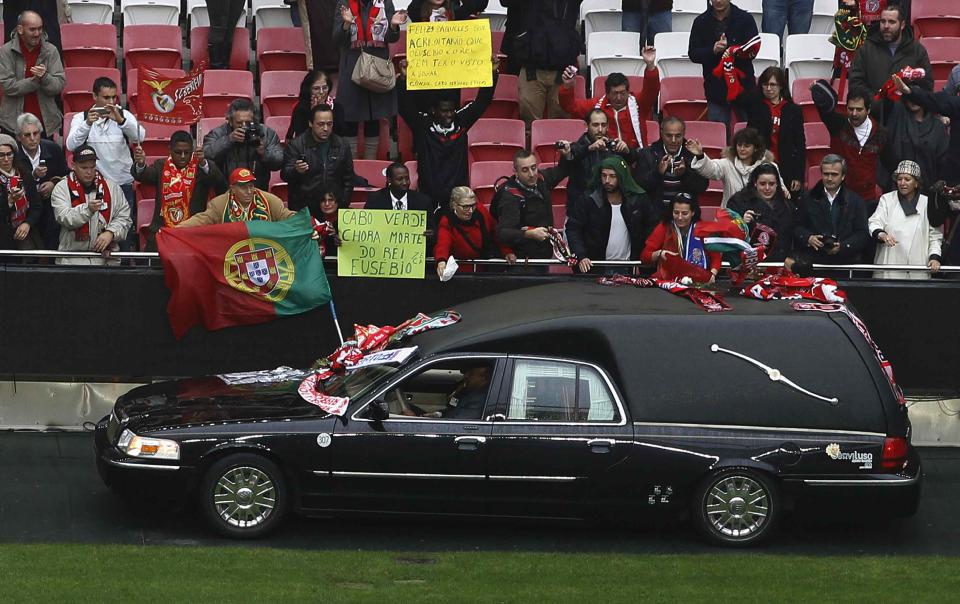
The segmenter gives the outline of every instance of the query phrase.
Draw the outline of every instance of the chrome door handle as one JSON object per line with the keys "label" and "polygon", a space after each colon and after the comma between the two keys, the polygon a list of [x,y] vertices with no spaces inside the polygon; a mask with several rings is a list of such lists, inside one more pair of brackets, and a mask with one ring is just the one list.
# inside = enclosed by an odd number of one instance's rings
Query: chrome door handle
{"label": "chrome door handle", "polygon": [[453,439],[459,450],[473,451],[478,449],[480,445],[486,442],[486,438],[483,436],[460,436]]}
{"label": "chrome door handle", "polygon": [[614,440],[608,439],[592,439],[587,441],[587,445],[591,450],[591,452],[598,453],[605,453],[610,451],[616,444]]}
{"label": "chrome door handle", "polygon": [[497,414],[493,414],[486,417],[486,421],[502,421],[506,420],[506,416],[504,414],[500,413],[495,413]]}

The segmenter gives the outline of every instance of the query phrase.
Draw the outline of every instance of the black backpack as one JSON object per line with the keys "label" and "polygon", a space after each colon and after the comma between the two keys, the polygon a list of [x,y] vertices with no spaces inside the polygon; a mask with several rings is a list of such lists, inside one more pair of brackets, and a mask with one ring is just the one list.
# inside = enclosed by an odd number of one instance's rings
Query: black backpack
{"label": "black backpack", "polygon": [[513,195],[520,199],[521,223],[525,217],[526,202],[525,197],[522,192],[512,181],[512,177],[508,176],[501,176],[496,181],[494,187],[494,195],[489,206],[489,210],[492,216],[498,221],[500,220],[500,206],[505,195],[508,194]]}

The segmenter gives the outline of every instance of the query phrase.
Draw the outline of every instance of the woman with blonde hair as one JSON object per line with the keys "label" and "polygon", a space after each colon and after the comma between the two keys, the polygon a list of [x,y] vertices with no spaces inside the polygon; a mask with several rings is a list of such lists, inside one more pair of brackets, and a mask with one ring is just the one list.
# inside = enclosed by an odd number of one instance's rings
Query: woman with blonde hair
{"label": "woman with blonde hair", "polygon": [[[469,187],[459,186],[452,189],[449,207],[440,218],[437,229],[437,239],[434,249],[438,277],[442,277],[450,256],[460,259],[484,259],[504,257],[511,264],[516,263],[516,257],[511,248],[498,241],[496,235],[497,223],[486,207],[478,204],[476,195]],[[471,265],[460,269],[466,272],[473,272],[475,268]]]}

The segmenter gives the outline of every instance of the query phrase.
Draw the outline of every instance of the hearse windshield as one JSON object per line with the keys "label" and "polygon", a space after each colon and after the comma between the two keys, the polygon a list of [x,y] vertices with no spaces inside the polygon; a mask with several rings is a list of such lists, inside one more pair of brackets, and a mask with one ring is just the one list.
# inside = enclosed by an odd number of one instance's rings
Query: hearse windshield
{"label": "hearse windshield", "polygon": [[393,375],[399,371],[399,367],[392,365],[373,365],[347,372],[343,375],[337,375],[326,380],[323,384],[325,393],[333,396],[354,399],[363,395],[376,383]]}

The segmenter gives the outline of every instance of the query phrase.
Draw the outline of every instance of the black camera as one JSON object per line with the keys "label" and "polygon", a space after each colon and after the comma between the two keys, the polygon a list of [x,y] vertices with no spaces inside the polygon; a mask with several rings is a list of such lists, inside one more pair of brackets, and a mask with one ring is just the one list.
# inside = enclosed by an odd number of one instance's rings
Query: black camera
{"label": "black camera", "polygon": [[835,236],[831,235],[821,235],[823,243],[825,248],[833,248],[838,244],[838,240]]}
{"label": "black camera", "polygon": [[619,140],[615,139],[610,139],[606,141],[606,146],[607,150],[611,152],[615,152],[617,149]]}
{"label": "black camera", "polygon": [[559,141],[558,141],[554,143],[554,147],[555,149],[560,150],[564,149],[564,143]]}
{"label": "black camera", "polygon": [[261,135],[260,126],[254,122],[246,122],[243,128],[245,144],[256,147],[260,145],[262,137]]}
{"label": "black camera", "polygon": [[307,158],[307,156],[303,154],[300,154],[298,157],[297,161],[308,163]]}

